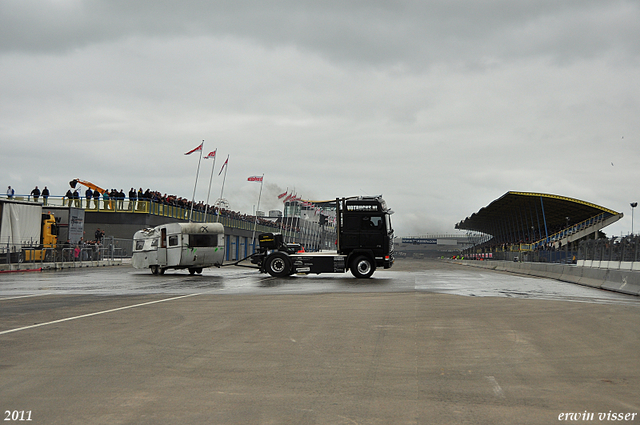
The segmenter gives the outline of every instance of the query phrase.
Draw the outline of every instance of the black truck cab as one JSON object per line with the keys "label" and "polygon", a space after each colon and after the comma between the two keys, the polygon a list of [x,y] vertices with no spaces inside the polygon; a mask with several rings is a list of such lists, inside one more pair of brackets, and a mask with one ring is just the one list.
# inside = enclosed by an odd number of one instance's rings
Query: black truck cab
{"label": "black truck cab", "polygon": [[360,197],[336,199],[337,208],[338,236],[337,246],[339,254],[347,256],[346,262],[353,271],[353,267],[368,267],[367,265],[356,261],[355,257],[364,257],[373,264],[372,274],[376,267],[390,268],[393,263],[393,231],[390,218],[392,211],[388,209],[386,203],[380,195],[376,197]]}
{"label": "black truck cab", "polygon": [[260,250],[252,256],[252,262],[258,265],[259,269],[276,277],[282,277],[297,273],[343,273],[349,269],[356,278],[369,278],[378,267],[387,269],[393,265],[393,232],[390,216],[393,212],[387,208],[386,203],[381,196],[369,197],[336,198],[336,209],[337,238],[336,243],[337,252],[333,253],[322,252],[310,253],[301,252],[300,245],[284,243],[282,235],[277,233],[266,233],[259,235]]}

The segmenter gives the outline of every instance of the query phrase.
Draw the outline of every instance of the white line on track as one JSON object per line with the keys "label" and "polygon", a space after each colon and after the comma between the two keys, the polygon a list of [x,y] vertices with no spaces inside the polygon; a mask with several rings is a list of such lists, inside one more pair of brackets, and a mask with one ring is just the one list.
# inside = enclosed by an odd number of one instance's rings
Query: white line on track
{"label": "white line on track", "polygon": [[204,293],[194,293],[196,294],[191,294],[175,297],[143,303],[127,306],[107,310],[76,316],[66,318],[48,322],[2,331],[0,331],[0,335],[6,334],[39,327],[55,324],[78,319],[90,317],[113,312],[134,308],[158,303],[176,300],[184,298],[191,297],[203,294]]}
{"label": "white line on track", "polygon": [[41,294],[35,294],[19,296],[9,297],[4,298],[0,298],[0,301],[11,300],[25,298],[41,296],[51,295],[51,293],[45,293]]}
{"label": "white line on track", "polygon": [[488,380],[492,387],[494,393],[496,397],[501,398],[505,398],[505,395],[502,389],[498,383],[494,376],[486,376],[484,377]]}

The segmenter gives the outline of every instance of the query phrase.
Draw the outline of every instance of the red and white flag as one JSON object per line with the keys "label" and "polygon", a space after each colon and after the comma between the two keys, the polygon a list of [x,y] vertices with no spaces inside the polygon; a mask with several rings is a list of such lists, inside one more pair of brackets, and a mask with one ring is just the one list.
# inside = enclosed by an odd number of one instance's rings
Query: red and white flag
{"label": "red and white flag", "polygon": [[215,158],[217,150],[216,148],[216,150],[211,152],[207,154],[204,158],[205,159]]}
{"label": "red and white flag", "polygon": [[249,178],[248,176],[248,181],[253,182],[262,182],[263,180],[263,176],[250,176]]}
{"label": "red and white flag", "polygon": [[279,195],[278,194],[278,199],[282,199],[283,197],[287,196],[288,192],[288,190],[283,193]]}
{"label": "red and white flag", "polygon": [[193,149],[188,152],[185,153],[185,155],[189,155],[190,154],[198,151],[202,151],[204,142],[202,142],[199,146]]}
{"label": "red and white flag", "polygon": [[[228,164],[229,156],[228,156],[224,164],[223,164],[219,173],[219,175],[221,174],[227,164]],[[226,177],[226,174],[225,175]]]}

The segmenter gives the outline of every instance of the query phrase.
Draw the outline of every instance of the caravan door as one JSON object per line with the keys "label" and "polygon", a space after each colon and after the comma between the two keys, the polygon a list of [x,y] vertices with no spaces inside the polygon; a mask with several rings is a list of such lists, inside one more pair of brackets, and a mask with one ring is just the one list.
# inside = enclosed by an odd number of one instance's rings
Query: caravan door
{"label": "caravan door", "polygon": [[158,265],[162,267],[167,265],[167,229],[162,227],[160,238],[157,257],[158,257]]}

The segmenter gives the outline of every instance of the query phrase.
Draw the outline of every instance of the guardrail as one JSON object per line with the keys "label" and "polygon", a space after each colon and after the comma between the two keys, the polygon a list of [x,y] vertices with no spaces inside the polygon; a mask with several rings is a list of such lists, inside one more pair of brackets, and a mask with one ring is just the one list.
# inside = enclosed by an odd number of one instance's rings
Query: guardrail
{"label": "guardrail", "polygon": [[[190,215],[193,222],[220,222],[225,228],[250,231],[256,231],[256,233],[281,232],[286,235],[292,241],[303,242],[308,245],[318,244],[315,236],[309,236],[310,233],[317,234],[321,233],[326,236],[322,240],[335,240],[335,228],[328,226],[324,227],[321,231],[316,228],[312,231],[308,229],[291,229],[289,225],[285,230],[280,224],[269,225],[262,223],[256,225],[254,216],[247,216],[248,219],[241,219],[234,217],[235,214],[228,214],[224,212],[220,214],[211,211],[205,212],[194,208],[192,212],[190,208],[163,203],[150,200],[131,199],[127,198],[70,198],[50,195],[47,199],[40,196],[37,202],[41,203],[43,207],[50,206],[81,208],[85,210],[109,214],[114,213],[148,214],[182,220],[189,220]],[[22,195],[16,195],[13,199],[24,201],[35,201],[32,196]]]}
{"label": "guardrail", "polygon": [[61,265],[65,263],[72,263],[75,267],[79,266],[90,265],[97,262],[110,262],[121,261],[127,257],[126,249],[117,246],[113,242],[105,245],[95,245],[71,247],[65,247],[61,245],[54,248],[33,247],[26,247],[22,245],[15,245],[7,244],[0,247],[0,264],[11,266],[14,265],[31,265],[31,268],[44,268],[44,264],[52,264],[54,268],[62,268]]}
{"label": "guardrail", "polygon": [[[125,213],[148,214],[182,220],[189,220],[190,215],[193,222],[221,222],[225,227],[253,231],[255,226],[256,232],[268,232],[281,231],[281,227],[277,225],[270,226],[262,223],[255,225],[253,216],[250,216],[250,220],[244,220],[228,216],[226,213],[219,214],[210,211],[206,212],[196,209],[192,212],[190,208],[157,202],[145,199],[145,200],[122,198],[103,199],[71,198],[56,196],[51,196],[47,198],[40,196],[37,202],[41,203],[43,207],[50,206],[82,208],[86,211],[93,211],[103,213]],[[12,199],[24,201],[34,201],[33,197],[17,195]]]}
{"label": "guardrail", "polygon": [[516,262],[532,262],[555,263],[560,263],[564,264],[569,263],[574,263],[578,251],[558,250],[553,251],[549,250],[525,251],[498,250],[484,253],[470,253],[461,255],[465,258],[481,260],[498,260]]}
{"label": "guardrail", "polygon": [[579,245],[578,252],[578,259],[580,260],[632,262],[636,262],[640,261],[640,237],[636,236],[630,236],[622,238],[602,239],[582,241]]}
{"label": "guardrail", "polygon": [[608,239],[589,239],[580,241],[577,246],[577,250],[568,250],[566,244],[562,249],[552,250],[537,249],[533,250],[518,250],[518,245],[513,246],[517,249],[501,249],[493,250],[489,253],[467,253],[464,257],[475,259],[492,259],[525,262],[573,263],[587,264],[584,262],[598,262],[610,264],[624,264],[633,268],[635,263],[640,263],[640,236],[631,236],[621,238],[615,237]]}

